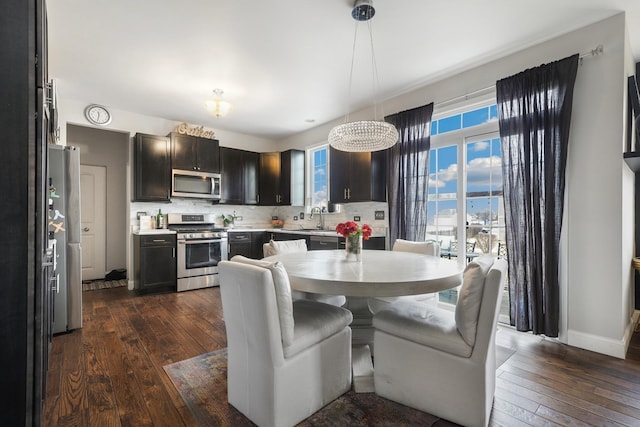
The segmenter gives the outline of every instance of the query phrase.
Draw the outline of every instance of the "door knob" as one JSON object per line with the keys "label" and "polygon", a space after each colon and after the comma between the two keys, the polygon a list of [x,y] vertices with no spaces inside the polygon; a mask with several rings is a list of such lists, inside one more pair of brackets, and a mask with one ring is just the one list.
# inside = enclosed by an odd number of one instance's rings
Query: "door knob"
{"label": "door knob", "polygon": [[82,230],[82,231],[87,232],[90,230],[88,227],[84,227]]}

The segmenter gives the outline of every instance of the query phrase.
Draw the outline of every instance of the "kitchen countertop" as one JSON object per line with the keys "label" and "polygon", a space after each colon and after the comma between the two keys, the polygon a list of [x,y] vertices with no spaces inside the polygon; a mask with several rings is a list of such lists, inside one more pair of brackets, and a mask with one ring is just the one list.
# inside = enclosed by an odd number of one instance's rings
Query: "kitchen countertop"
{"label": "kitchen countertop", "polygon": [[[266,227],[262,228],[246,227],[236,227],[227,229],[227,232],[232,232],[265,231],[277,233],[297,234],[304,235],[331,236],[340,237],[334,229],[324,229],[322,230],[318,229],[286,228],[272,228]],[[385,233],[375,232],[375,229],[371,237],[386,237]]]}
{"label": "kitchen countertop", "polygon": [[171,234],[177,234],[176,231],[167,229],[151,229],[147,230],[139,230],[133,231],[133,234],[138,235],[150,235]]}

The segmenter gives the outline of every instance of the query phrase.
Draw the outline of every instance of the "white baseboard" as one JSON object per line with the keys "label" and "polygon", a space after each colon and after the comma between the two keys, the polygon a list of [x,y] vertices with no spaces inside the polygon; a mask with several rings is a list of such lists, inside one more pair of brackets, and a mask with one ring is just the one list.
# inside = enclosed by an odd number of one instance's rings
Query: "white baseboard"
{"label": "white baseboard", "polygon": [[568,330],[568,340],[567,344],[576,347],[608,355],[622,359],[625,359],[627,350],[633,334],[640,319],[640,311],[635,310],[626,328],[623,339],[618,340],[607,338],[600,336],[572,330]]}

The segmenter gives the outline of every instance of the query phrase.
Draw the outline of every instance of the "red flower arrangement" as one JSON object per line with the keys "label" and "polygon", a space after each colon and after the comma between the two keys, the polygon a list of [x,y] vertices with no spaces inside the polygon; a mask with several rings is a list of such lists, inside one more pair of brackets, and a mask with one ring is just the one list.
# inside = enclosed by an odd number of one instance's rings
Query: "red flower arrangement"
{"label": "red flower arrangement", "polygon": [[339,223],[336,227],[336,232],[346,238],[356,236],[362,234],[364,240],[368,240],[372,233],[372,228],[368,224],[364,224],[361,228],[358,224],[352,221],[348,221],[344,223]]}

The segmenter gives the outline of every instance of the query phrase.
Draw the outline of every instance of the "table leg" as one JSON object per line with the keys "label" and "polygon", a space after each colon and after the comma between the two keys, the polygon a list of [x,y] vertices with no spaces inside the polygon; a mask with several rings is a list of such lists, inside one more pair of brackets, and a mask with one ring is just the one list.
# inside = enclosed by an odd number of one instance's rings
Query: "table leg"
{"label": "table leg", "polygon": [[361,393],[374,392],[373,365],[371,355],[371,348],[373,348],[373,337],[372,314],[368,306],[368,298],[356,297],[348,297],[344,307],[350,310],[353,315],[353,321],[351,325],[352,333],[352,362],[353,388],[356,393]]}

